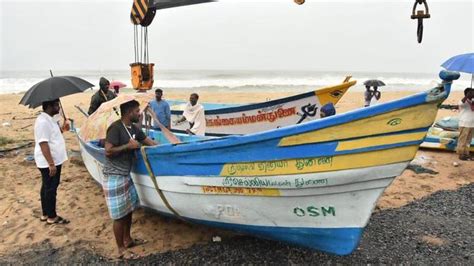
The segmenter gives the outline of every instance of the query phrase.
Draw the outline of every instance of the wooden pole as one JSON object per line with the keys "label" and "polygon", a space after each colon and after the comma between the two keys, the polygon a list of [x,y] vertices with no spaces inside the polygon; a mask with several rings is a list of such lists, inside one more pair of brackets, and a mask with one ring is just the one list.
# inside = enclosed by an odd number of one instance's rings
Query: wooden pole
{"label": "wooden pole", "polygon": [[155,120],[156,123],[161,130],[163,134],[168,141],[173,144],[177,144],[182,142],[168,129],[163,125],[162,125],[154,112],[150,108],[145,110],[151,115],[153,120]]}

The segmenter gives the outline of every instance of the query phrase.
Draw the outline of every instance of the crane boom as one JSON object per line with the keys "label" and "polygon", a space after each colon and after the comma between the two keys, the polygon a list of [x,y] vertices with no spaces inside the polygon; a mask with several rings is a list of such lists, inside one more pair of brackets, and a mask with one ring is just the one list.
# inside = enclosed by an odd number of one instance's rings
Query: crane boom
{"label": "crane boom", "polygon": [[216,2],[216,0],[134,0],[130,16],[132,23],[136,25],[140,25],[145,27],[150,25],[154,17],[157,10],[176,7],[192,5],[199,4],[203,3]]}

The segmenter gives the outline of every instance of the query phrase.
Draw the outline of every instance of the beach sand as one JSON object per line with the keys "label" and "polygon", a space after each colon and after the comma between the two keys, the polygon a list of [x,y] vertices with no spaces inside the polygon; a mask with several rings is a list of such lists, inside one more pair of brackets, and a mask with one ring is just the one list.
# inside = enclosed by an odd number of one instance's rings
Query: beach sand
{"label": "beach sand", "polygon": [[[68,151],[73,151],[70,155],[70,160],[64,164],[58,195],[57,209],[59,214],[71,220],[69,225],[47,225],[39,220],[41,213],[39,194],[41,183],[40,174],[34,163],[26,161],[25,157],[32,154],[33,148],[29,147],[6,153],[0,159],[0,255],[37,245],[46,241],[56,247],[72,245],[84,246],[105,257],[113,257],[116,248],[112,232],[112,222],[108,215],[102,191],[89,174],[77,154],[79,147],[73,133],[65,133]],[[455,153],[420,150],[416,157],[416,162],[427,168],[440,172],[436,174],[416,174],[408,169],[390,185],[378,202],[376,209],[396,208],[440,190],[453,190],[470,183],[474,182],[474,163],[459,161]],[[233,233],[198,225],[194,225],[163,217],[153,212],[139,210],[134,215],[132,230],[133,236],[149,240],[145,245],[134,248],[135,252],[145,255],[190,247],[195,244],[211,242],[213,236],[232,237]],[[23,95],[17,94],[0,95],[0,136],[14,141],[1,147],[2,149],[33,141],[33,122],[40,108],[33,110],[17,104]],[[200,93],[200,100],[204,102],[239,103],[264,101],[268,98],[274,99],[289,95],[289,93],[230,93]],[[80,126],[84,118],[73,106],[78,105],[87,109],[92,92],[72,95],[64,98],[62,102],[67,115],[75,120],[76,126]],[[363,92],[348,92],[337,106],[338,113],[361,107],[363,103]],[[382,102],[400,98],[414,92],[388,92],[382,94]],[[189,91],[181,93],[170,93],[164,92],[167,99],[184,100],[188,99]],[[462,92],[454,92],[445,103],[454,104],[461,98]],[[439,110],[438,117],[458,114],[448,110]],[[454,161],[460,165],[454,166]]]}

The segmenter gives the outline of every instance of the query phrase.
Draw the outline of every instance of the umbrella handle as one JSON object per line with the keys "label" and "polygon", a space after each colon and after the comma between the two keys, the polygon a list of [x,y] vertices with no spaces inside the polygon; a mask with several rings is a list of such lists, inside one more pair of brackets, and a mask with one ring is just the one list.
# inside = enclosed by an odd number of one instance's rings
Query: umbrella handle
{"label": "umbrella handle", "polygon": [[[59,103],[61,110],[62,115],[64,119],[64,123],[66,123],[67,119],[65,113],[60,99],[59,98]],[[51,69],[50,68],[50,74],[52,78],[53,76],[53,74]]]}
{"label": "umbrella handle", "polygon": [[61,101],[59,98],[59,103],[61,110],[61,112],[65,122],[66,122],[67,119],[63,108],[62,105]]}

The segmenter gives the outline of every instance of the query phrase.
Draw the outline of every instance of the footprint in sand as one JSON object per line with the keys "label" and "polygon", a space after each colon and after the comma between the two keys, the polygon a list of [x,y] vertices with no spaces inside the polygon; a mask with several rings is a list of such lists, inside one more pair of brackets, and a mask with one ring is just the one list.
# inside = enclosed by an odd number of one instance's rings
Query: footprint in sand
{"label": "footprint in sand", "polygon": [[97,230],[96,231],[96,236],[100,236],[101,234],[106,228],[107,227],[105,223],[102,223],[100,228]]}
{"label": "footprint in sand", "polygon": [[42,211],[41,210],[37,208],[33,208],[31,214],[32,217],[40,219],[39,218],[41,217],[42,213]]}
{"label": "footprint in sand", "polygon": [[26,236],[27,239],[34,240],[34,238],[35,234],[30,232],[30,234],[29,232]]}
{"label": "footprint in sand", "polygon": [[49,236],[63,236],[72,230],[64,225],[58,225],[60,226],[55,225],[51,225],[47,224],[46,226],[52,227],[51,228],[48,233]]}
{"label": "footprint in sand", "polygon": [[420,188],[429,192],[431,192],[433,189],[431,186],[427,185],[421,185]]}

